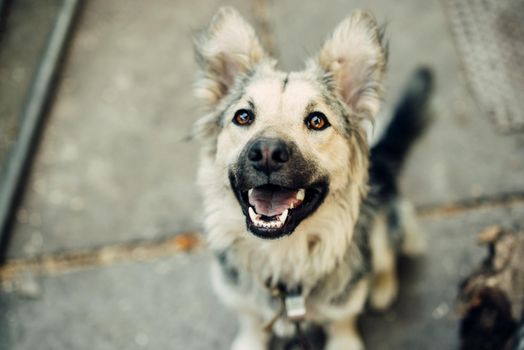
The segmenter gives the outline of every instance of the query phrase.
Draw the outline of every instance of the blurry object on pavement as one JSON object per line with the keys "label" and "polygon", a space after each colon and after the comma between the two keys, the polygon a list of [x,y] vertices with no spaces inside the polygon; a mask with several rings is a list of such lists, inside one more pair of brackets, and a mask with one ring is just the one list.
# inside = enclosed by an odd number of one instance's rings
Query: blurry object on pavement
{"label": "blurry object on pavement", "polygon": [[459,294],[459,308],[462,314],[460,328],[461,350],[516,350],[524,349],[524,280],[524,232],[507,232],[497,226],[493,226],[486,229],[479,237],[481,243],[486,244],[488,248],[488,255],[479,268],[461,283]]}

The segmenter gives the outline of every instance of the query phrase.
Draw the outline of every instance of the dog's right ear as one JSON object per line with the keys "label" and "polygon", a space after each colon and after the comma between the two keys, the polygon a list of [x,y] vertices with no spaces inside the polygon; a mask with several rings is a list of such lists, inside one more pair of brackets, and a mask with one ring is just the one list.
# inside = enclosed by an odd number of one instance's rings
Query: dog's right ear
{"label": "dog's right ear", "polygon": [[200,67],[200,74],[196,87],[196,95],[202,98],[212,107],[219,103],[230,91],[237,78],[249,72],[264,59],[265,53],[252,27],[241,17],[237,11],[230,7],[222,7],[214,16],[208,29],[195,39],[195,50],[198,63]]}

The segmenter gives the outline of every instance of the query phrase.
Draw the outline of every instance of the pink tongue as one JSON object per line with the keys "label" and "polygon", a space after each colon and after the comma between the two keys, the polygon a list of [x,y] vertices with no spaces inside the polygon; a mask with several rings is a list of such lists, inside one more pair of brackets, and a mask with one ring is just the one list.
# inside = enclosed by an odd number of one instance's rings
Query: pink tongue
{"label": "pink tongue", "polygon": [[272,216],[279,215],[287,209],[291,207],[292,203],[296,208],[302,201],[296,199],[297,191],[282,189],[254,188],[249,195],[249,201],[250,205],[254,206],[256,213],[271,217]]}

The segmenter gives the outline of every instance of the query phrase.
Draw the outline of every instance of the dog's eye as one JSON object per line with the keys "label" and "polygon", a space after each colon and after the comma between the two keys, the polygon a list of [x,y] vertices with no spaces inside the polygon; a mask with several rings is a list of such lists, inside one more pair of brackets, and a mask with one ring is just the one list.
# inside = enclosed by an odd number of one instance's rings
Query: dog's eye
{"label": "dog's eye", "polygon": [[239,109],[235,114],[233,118],[233,123],[239,126],[247,126],[253,123],[254,119],[254,115],[252,111],[244,109]]}
{"label": "dog's eye", "polygon": [[326,117],[323,113],[319,112],[313,112],[306,117],[305,122],[306,125],[309,129],[319,131],[324,129],[330,126],[330,124]]}

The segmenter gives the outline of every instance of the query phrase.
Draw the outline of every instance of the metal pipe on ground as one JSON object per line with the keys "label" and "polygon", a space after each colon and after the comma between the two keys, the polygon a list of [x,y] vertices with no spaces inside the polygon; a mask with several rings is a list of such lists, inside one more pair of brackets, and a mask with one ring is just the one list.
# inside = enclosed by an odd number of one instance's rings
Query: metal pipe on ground
{"label": "metal pipe on ground", "polygon": [[20,116],[20,126],[16,141],[11,150],[3,171],[2,182],[0,186],[0,264],[5,261],[6,252],[9,242],[11,228],[15,212],[20,200],[36,146],[37,146],[46,110],[53,94],[57,76],[73,28],[80,8],[81,0],[64,0],[55,20],[30,88]]}

